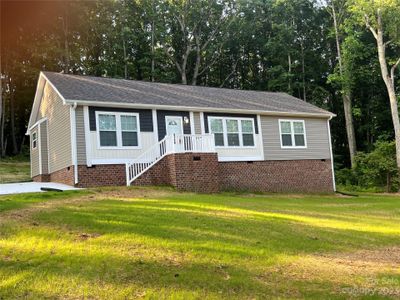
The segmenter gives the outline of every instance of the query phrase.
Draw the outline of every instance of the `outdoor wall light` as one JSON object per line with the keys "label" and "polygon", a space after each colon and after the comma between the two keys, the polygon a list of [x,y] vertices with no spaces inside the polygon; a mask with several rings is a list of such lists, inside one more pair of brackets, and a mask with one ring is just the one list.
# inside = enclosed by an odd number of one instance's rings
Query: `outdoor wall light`
{"label": "outdoor wall light", "polygon": [[183,119],[185,124],[189,124],[189,118],[185,116],[184,119]]}

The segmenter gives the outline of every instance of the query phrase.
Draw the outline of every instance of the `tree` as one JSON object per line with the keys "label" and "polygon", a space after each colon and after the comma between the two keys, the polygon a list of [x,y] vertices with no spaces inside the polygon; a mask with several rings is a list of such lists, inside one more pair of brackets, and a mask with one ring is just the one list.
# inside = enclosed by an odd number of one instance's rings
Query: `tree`
{"label": "tree", "polygon": [[[398,50],[400,46],[400,36],[398,32],[400,25],[400,0],[382,0],[378,1],[358,0],[353,0],[350,9],[359,20],[365,23],[366,27],[370,30],[375,39],[378,52],[378,58],[380,66],[382,78],[386,86],[389,97],[392,119],[395,135],[397,168],[400,170],[400,124],[398,108],[398,102],[395,89],[395,73],[396,69],[400,63],[400,54],[391,66],[389,73],[389,63],[386,49],[390,45]],[[390,40],[385,41],[389,36]]]}
{"label": "tree", "polygon": [[355,165],[355,157],[357,149],[356,144],[356,140],[353,121],[352,109],[351,90],[348,83],[347,85],[345,80],[349,81],[349,76],[345,77],[344,63],[343,63],[341,46],[340,27],[344,17],[345,9],[345,1],[341,0],[337,1],[331,0],[328,3],[328,8],[333,20],[333,26],[335,38],[337,53],[338,66],[341,85],[341,91],[343,103],[346,130],[350,156],[351,166],[354,167]]}

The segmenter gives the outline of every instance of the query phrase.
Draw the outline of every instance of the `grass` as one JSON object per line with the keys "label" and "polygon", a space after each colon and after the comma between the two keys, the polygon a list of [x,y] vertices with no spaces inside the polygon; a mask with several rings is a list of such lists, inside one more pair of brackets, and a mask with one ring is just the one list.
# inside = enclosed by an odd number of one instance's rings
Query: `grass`
{"label": "grass", "polygon": [[59,193],[19,195],[0,197],[0,298],[125,299],[143,298],[148,299],[241,299],[284,298],[338,299],[359,298],[365,299],[396,298],[400,297],[400,197],[384,195],[364,195],[354,198],[329,195],[246,195],[229,194],[205,195],[176,192],[166,188],[121,188]]}
{"label": "grass", "polygon": [[7,183],[18,182],[29,181],[31,180],[30,175],[30,165],[29,158],[19,156],[14,158],[0,159],[0,183]]}

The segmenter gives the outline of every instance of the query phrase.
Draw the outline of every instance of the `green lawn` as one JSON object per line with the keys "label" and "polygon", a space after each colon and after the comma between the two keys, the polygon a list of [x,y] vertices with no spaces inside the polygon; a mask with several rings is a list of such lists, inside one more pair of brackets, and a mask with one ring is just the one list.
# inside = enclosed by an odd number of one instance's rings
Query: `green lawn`
{"label": "green lawn", "polygon": [[233,194],[203,195],[176,192],[160,188],[121,188],[62,193],[37,194],[0,197],[0,299],[21,298],[26,299],[51,298],[74,299],[129,299],[134,298],[157,299],[200,299],[231,299],[292,298],[337,299],[360,298],[367,299],[400,297],[400,198],[396,196],[368,195],[357,197],[282,195],[237,195]]}
{"label": "green lawn", "polygon": [[0,184],[3,183],[18,182],[29,181],[31,180],[30,175],[30,165],[29,158],[24,158],[19,157],[15,158],[5,159],[0,159]]}

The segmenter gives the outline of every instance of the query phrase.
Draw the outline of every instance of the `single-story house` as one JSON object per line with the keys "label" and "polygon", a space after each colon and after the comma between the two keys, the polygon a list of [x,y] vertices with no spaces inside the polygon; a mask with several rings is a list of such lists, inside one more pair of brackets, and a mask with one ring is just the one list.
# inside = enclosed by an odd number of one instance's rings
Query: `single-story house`
{"label": "single-story house", "polygon": [[171,185],[180,190],[189,190],[203,192],[214,192],[224,190],[241,190],[271,192],[333,192],[335,188],[329,121],[334,114],[284,93],[227,89],[73,75],[41,71],[27,131],[30,137],[31,175],[34,181],[54,181],[80,187],[115,185]]}

